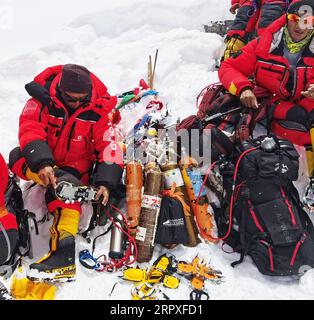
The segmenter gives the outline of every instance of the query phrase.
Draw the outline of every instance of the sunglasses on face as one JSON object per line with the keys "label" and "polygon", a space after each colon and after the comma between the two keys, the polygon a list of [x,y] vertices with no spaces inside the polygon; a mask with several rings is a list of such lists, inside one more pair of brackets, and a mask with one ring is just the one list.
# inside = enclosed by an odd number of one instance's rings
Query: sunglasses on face
{"label": "sunglasses on face", "polygon": [[311,27],[313,26],[314,18],[314,16],[310,16],[302,17],[296,14],[289,14],[288,13],[287,18],[289,21],[293,21],[297,23],[299,23],[301,20],[307,27],[307,25],[311,25]]}
{"label": "sunglasses on face", "polygon": [[66,102],[70,103],[74,103],[79,102],[82,103],[80,104],[85,103],[89,101],[89,95],[87,94],[86,96],[78,98],[76,98],[67,94],[66,92],[63,92],[63,97],[65,101],[66,99]]}

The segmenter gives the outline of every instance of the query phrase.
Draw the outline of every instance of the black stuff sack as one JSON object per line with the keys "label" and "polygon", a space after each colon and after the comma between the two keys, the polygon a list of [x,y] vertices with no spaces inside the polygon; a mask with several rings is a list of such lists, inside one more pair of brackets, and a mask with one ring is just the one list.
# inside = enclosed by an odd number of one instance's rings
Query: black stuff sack
{"label": "black stuff sack", "polygon": [[182,244],[184,245],[188,243],[188,236],[185,223],[183,207],[179,200],[168,196],[164,196],[162,200],[161,205],[158,221],[155,239],[155,243],[167,246]]}

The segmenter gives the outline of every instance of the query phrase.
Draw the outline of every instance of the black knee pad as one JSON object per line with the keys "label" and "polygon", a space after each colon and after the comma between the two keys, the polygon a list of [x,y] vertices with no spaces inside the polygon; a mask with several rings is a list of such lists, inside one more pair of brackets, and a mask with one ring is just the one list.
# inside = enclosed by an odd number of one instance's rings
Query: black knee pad
{"label": "black knee pad", "polygon": [[231,27],[229,28],[232,30],[245,30],[248,22],[252,13],[252,9],[253,10],[255,9],[250,6],[244,6],[240,8],[238,10],[235,18]]}
{"label": "black knee pad", "polygon": [[12,169],[15,163],[22,158],[23,158],[23,155],[22,155],[20,147],[15,147],[14,149],[10,151],[9,158],[9,168]]}
{"label": "black knee pad", "polygon": [[288,111],[286,115],[286,120],[291,121],[297,122],[302,124],[303,125],[308,129],[310,128],[310,115],[305,109],[298,105],[296,105],[291,108]]}
{"label": "black knee pad", "polygon": [[77,186],[82,185],[81,181],[80,180],[80,173],[76,170],[74,168],[70,168],[66,167],[67,168],[56,169],[54,170],[55,174],[55,176],[57,179],[57,183],[61,181],[65,181],[73,184]]}
{"label": "black knee pad", "polygon": [[285,11],[284,7],[280,4],[274,5],[276,4],[266,4],[262,7],[261,12],[261,17],[259,23],[258,28],[264,28],[268,27],[271,23],[280,17],[285,13]]}

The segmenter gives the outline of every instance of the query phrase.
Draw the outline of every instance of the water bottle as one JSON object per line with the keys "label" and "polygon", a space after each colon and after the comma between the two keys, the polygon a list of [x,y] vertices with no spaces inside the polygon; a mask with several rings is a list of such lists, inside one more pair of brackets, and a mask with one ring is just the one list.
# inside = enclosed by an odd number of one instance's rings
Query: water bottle
{"label": "water bottle", "polygon": [[124,222],[122,214],[119,213],[114,216],[113,215],[114,223],[116,223],[112,225],[110,244],[110,246],[109,257],[113,259],[122,259],[124,255],[125,234],[123,233],[121,229],[125,230],[124,229]]}

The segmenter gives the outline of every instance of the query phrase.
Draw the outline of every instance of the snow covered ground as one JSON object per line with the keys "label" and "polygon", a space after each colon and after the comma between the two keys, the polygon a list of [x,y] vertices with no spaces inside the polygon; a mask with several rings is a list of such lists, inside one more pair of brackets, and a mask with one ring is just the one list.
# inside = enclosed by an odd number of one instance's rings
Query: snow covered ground
{"label": "snow covered ground", "polygon": [[[139,0],[119,1],[88,1],[88,7],[81,1],[66,1],[65,9],[58,20],[58,0],[55,8],[51,8],[51,12],[43,7],[34,6],[28,17],[20,17],[24,23],[27,18],[33,21],[32,26],[24,28],[25,36],[36,29],[35,37],[41,48],[34,44],[34,51],[27,47],[27,53],[17,56],[13,47],[5,53],[11,58],[0,63],[0,123],[1,151],[7,159],[10,149],[17,145],[18,117],[28,96],[24,89],[24,84],[32,80],[34,76],[48,66],[69,63],[76,63],[84,65],[99,76],[107,86],[111,94],[122,92],[137,87],[139,78],[146,78],[148,56],[159,50],[155,86],[173,114],[182,118],[195,113],[195,99],[200,90],[208,84],[217,81],[217,73],[212,71],[223,44],[223,39],[217,35],[204,33],[202,25],[211,20],[229,18],[228,10],[229,0],[184,0],[172,2],[167,0],[157,0],[143,1]],[[180,260],[189,261],[197,254],[222,272],[225,280],[221,285],[206,284],[211,299],[312,299],[314,295],[314,271],[310,271],[299,281],[266,277],[260,274],[248,258],[239,266],[234,269],[229,265],[239,256],[224,253],[218,245],[201,243],[197,248],[178,247],[170,252]],[[124,282],[117,285],[113,293],[109,296],[112,286],[119,280],[116,274],[99,273],[85,269],[77,262],[78,273],[76,282],[58,285],[56,299],[90,299],[101,300],[106,299],[125,300],[130,299],[131,283]],[[163,290],[172,299],[188,300],[190,291],[187,280],[183,280],[178,290]],[[97,243],[96,254],[109,253],[109,235]],[[91,246],[82,237],[77,238],[77,252]],[[44,25],[47,20],[49,27],[34,26],[34,18],[47,13],[47,19],[39,19]],[[165,252],[166,249],[156,246],[154,258]],[[20,33],[14,35],[6,41],[22,39]],[[56,32],[53,36],[51,23],[56,19]],[[92,13],[81,15],[83,8]],[[70,4],[79,8],[82,2],[81,10],[71,8]],[[43,42],[43,34],[48,35]],[[102,230],[96,230],[98,235]],[[32,5],[37,1],[31,0]]]}

